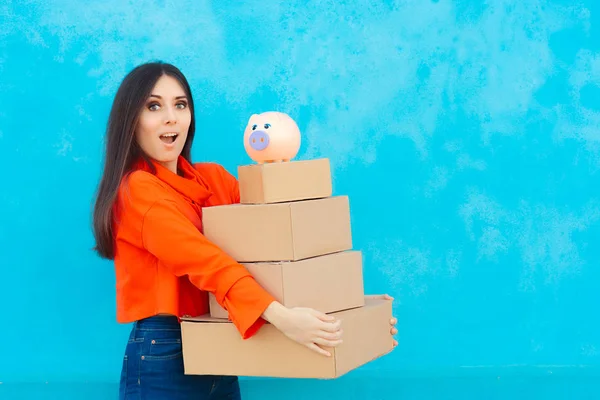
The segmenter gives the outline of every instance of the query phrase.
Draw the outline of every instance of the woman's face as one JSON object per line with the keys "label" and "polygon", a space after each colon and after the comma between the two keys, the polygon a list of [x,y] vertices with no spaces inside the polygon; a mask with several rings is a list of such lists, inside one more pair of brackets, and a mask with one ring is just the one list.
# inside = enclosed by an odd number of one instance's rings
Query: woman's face
{"label": "woman's face", "polygon": [[188,107],[188,99],[183,89],[175,78],[163,74],[159,79],[142,109],[136,131],[136,140],[143,151],[150,157],[173,172],[177,174],[177,161],[186,141],[189,127],[191,122],[191,113]]}

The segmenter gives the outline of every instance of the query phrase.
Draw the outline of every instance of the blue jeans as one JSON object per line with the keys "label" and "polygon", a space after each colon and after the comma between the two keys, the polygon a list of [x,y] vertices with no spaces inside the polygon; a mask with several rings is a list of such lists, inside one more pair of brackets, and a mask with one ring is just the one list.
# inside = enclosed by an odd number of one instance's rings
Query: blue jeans
{"label": "blue jeans", "polygon": [[218,400],[222,399],[237,400],[241,399],[238,377],[232,376],[184,375],[180,325],[176,317],[156,316],[134,323],[126,348],[120,380],[119,400],[156,400],[160,399],[177,400]]}

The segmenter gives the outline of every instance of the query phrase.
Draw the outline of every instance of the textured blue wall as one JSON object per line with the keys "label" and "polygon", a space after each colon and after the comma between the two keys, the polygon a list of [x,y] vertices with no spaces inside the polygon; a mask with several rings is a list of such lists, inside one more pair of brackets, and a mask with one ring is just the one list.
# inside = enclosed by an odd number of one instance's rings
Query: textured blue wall
{"label": "textured blue wall", "polygon": [[[398,392],[422,395],[481,392],[528,396],[515,376],[570,376],[569,390],[582,389],[579,398],[599,388],[584,377],[597,376],[600,368],[600,245],[600,7],[597,1],[556,1],[540,0],[336,2],[270,1],[235,3],[107,0],[86,5],[69,1],[3,1],[0,5],[0,142],[3,146],[0,221],[1,279],[0,398],[40,398],[53,392],[58,398],[106,398],[115,388],[128,328],[115,323],[113,269],[91,252],[90,212],[92,197],[100,174],[103,133],[112,98],[122,77],[136,64],[157,58],[177,64],[190,79],[197,104],[199,135],[194,147],[195,160],[219,161],[235,174],[238,165],[249,163],[241,142],[243,127],[251,113],[274,109],[292,114],[305,134],[299,158],[329,157],[332,161],[335,193],[350,195],[355,248],[364,250],[366,290],[371,293],[388,292],[396,297],[400,347],[395,352],[338,382],[244,381],[249,398],[279,387],[330,398],[342,393],[363,398],[368,391],[387,398]],[[558,399],[561,395],[557,381],[548,381],[547,393]],[[462,386],[451,377],[470,377],[480,383]],[[382,384],[366,378],[374,371],[389,382]],[[512,375],[512,384],[499,384]]]}

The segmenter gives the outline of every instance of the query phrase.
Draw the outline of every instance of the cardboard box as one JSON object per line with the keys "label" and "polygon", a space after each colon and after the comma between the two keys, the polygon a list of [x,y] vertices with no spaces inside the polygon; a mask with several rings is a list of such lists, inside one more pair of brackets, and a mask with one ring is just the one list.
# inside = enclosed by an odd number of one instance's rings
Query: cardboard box
{"label": "cardboard box", "polygon": [[[287,307],[310,307],[325,313],[335,312],[364,305],[363,265],[361,252],[352,250],[297,261],[287,262],[245,263],[244,265],[260,285],[281,303]],[[218,304],[214,295],[210,292],[209,296],[210,316],[218,318],[228,318],[228,312]]]}
{"label": "cardboard box", "polygon": [[203,230],[206,237],[239,262],[289,261],[293,261],[351,249],[352,243],[349,202],[348,196],[336,196],[328,198],[270,204],[235,204],[209,207],[203,208]]}
{"label": "cardboard box", "polygon": [[244,204],[262,204],[330,197],[332,193],[332,180],[329,159],[324,158],[308,160],[272,163],[238,166],[238,176],[240,195],[240,202]]}
{"label": "cardboard box", "polygon": [[364,307],[347,310],[331,314],[342,320],[344,343],[330,350],[333,356],[327,357],[319,354],[293,341],[270,324],[266,324],[251,338],[243,340],[234,325],[226,320],[213,318],[209,316],[182,319],[182,340],[185,375],[224,375],[328,379],[340,377],[346,373],[386,354],[393,350],[393,338],[390,332],[390,320],[392,316],[392,301],[388,300],[366,298]]}

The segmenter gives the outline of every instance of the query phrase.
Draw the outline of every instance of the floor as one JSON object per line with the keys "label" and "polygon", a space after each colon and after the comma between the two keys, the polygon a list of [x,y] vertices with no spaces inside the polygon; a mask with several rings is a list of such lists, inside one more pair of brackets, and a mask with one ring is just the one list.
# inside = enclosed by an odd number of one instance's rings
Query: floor
{"label": "floor", "polygon": [[[543,399],[547,400],[570,399],[583,400],[600,399],[600,378],[595,375],[574,375],[564,374],[541,376],[521,376],[514,374],[508,376],[470,375],[461,377],[391,376],[370,377],[358,375],[351,375],[332,381],[280,379],[241,379],[243,400],[257,400],[344,399],[420,399],[427,400],[482,399],[491,400],[500,399],[521,400]],[[6,383],[0,384],[0,400],[44,400],[48,399],[67,400],[101,400],[116,399],[117,384],[113,383]]]}

